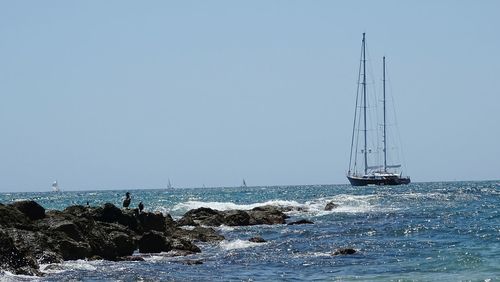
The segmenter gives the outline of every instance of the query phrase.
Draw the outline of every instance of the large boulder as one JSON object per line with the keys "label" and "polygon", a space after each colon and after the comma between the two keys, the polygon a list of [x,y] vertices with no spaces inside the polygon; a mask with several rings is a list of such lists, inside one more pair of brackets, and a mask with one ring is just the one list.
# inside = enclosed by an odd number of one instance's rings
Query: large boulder
{"label": "large boulder", "polygon": [[138,211],[134,210],[127,209],[123,210],[110,203],[106,203],[101,207],[93,208],[89,209],[92,216],[96,221],[111,223],[117,223],[126,226],[132,230],[137,231],[139,223],[138,225],[137,217]]}
{"label": "large boulder", "polygon": [[228,226],[246,226],[250,224],[250,216],[247,212],[240,210],[233,210],[224,213],[224,219],[223,223]]}
{"label": "large boulder", "polygon": [[205,242],[217,242],[221,241],[225,239],[225,237],[219,234],[212,228],[198,226],[192,229],[176,229],[173,235],[173,238],[186,239],[184,240],[192,241],[190,240]]}
{"label": "large boulder", "polygon": [[14,227],[24,229],[31,229],[32,227],[29,218],[23,213],[16,208],[12,206],[10,206],[0,205],[0,226],[3,227]]}
{"label": "large boulder", "polygon": [[60,236],[59,238],[55,238],[56,240],[56,248],[62,256],[64,260],[71,260],[84,259],[88,257],[92,254],[92,250],[90,246],[87,242],[78,242],[66,236]]}
{"label": "large boulder", "polygon": [[130,236],[130,235],[120,231],[114,231],[109,234],[109,236],[111,241],[113,242],[114,246],[115,253],[114,257],[122,257],[131,256],[136,249],[136,242],[133,236]]}
{"label": "large boulder", "polygon": [[219,226],[223,224],[224,220],[224,216],[222,212],[212,209],[204,207],[200,207],[202,208],[195,209],[188,211],[181,219],[181,223],[182,221],[189,222],[194,222],[197,224],[208,226]]}
{"label": "large boulder", "polygon": [[172,249],[172,242],[165,237],[161,232],[155,231],[150,231],[143,234],[138,243],[139,251],[141,253],[154,253],[167,252]]}
{"label": "large boulder", "polygon": [[123,225],[112,223],[97,222],[97,224],[86,234],[86,238],[92,250],[92,254],[108,260],[117,260],[118,257],[123,256],[131,255],[136,248],[135,233]]}
{"label": "large boulder", "polygon": [[37,261],[27,253],[20,251],[15,245],[13,240],[6,231],[0,230],[0,269],[7,270],[15,274],[22,275],[41,275],[38,269],[39,267]]}
{"label": "large boulder", "polygon": [[156,231],[165,232],[167,227],[166,222],[166,218],[160,213],[156,213],[144,212],[140,214],[139,214],[138,218],[143,231],[144,232],[152,231],[152,230]]}
{"label": "large boulder", "polygon": [[45,209],[36,202],[34,201],[19,201],[11,204],[12,207],[14,207],[27,216],[29,219],[34,220],[43,219],[45,216]]}
{"label": "large boulder", "polygon": [[258,225],[263,224],[267,225],[280,224],[284,224],[286,219],[288,216],[281,211],[278,207],[269,205],[265,206],[257,207],[248,212],[250,216],[250,225]]}
{"label": "large boulder", "polygon": [[117,223],[120,218],[123,215],[122,210],[111,203],[106,203],[102,206],[104,207],[99,207],[92,210],[92,215],[95,220],[104,222],[113,223]]}

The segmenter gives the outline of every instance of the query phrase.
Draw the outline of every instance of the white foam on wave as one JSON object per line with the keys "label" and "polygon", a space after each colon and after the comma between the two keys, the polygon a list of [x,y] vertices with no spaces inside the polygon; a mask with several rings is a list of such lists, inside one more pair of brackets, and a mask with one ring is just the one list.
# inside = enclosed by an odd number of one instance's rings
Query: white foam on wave
{"label": "white foam on wave", "polygon": [[255,247],[259,245],[266,244],[264,243],[257,243],[246,240],[236,239],[238,240],[229,241],[225,241],[225,240],[219,243],[219,245],[222,249],[227,250],[243,249],[248,248]]}
{"label": "white foam on wave", "polygon": [[[75,260],[73,261],[66,261],[62,264],[65,269],[76,270],[94,271],[98,268],[87,261],[83,260]],[[99,261],[97,260],[95,261],[92,262],[94,263],[98,263]]]}
{"label": "white foam on wave", "polygon": [[40,280],[32,276],[26,275],[15,274],[9,271],[4,270],[0,270],[0,281],[24,281],[24,280],[29,281],[33,281]]}
{"label": "white foam on wave", "polygon": [[[358,213],[387,212],[397,210],[394,207],[384,206],[380,204],[381,195],[360,195],[340,194],[330,197],[324,197],[300,203],[296,201],[288,200],[273,200],[262,202],[247,204],[238,204],[231,202],[207,202],[191,200],[175,205],[170,211],[176,214],[183,214],[189,210],[204,207],[221,211],[234,210],[250,210],[257,207],[269,205],[273,206],[286,208],[289,215],[305,216],[321,216],[336,213]],[[329,211],[325,211],[325,207],[331,201],[339,206]]]}
{"label": "white foam on wave", "polygon": [[66,271],[67,270],[63,268],[62,264],[40,264],[40,271],[44,273],[50,274],[54,274],[61,273]]}
{"label": "white foam on wave", "polygon": [[[394,208],[382,206],[378,204],[379,196],[375,195],[358,195],[341,194],[331,197],[320,198],[308,201],[304,204],[304,208],[291,212],[291,214],[296,214],[305,213],[311,216],[321,216],[334,213],[360,213],[381,212],[394,210]],[[337,207],[329,211],[325,211],[325,207],[330,202],[336,203]]]}
{"label": "white foam on wave", "polygon": [[277,200],[272,200],[267,202],[248,204],[238,204],[230,202],[213,202],[191,201],[184,202],[178,204],[172,208],[172,211],[176,211],[185,212],[192,209],[196,209],[202,207],[209,208],[221,211],[234,210],[250,210],[254,208],[267,205],[287,207],[300,207],[304,205],[295,201]]}

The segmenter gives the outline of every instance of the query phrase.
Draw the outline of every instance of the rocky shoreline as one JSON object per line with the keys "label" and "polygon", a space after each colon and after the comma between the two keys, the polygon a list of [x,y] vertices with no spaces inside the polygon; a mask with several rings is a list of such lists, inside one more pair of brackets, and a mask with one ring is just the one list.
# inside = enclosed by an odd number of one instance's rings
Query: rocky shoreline
{"label": "rocky shoreline", "polygon": [[[6,205],[0,204],[0,270],[8,271],[15,274],[43,276],[38,264],[60,263],[66,260],[89,259],[89,260],[102,259],[115,261],[130,260],[142,260],[142,256],[132,255],[137,250],[142,254],[166,252],[172,255],[186,255],[202,252],[196,244],[200,242],[217,242],[225,239],[213,227],[222,225],[235,226],[285,224],[287,217],[284,210],[274,206],[263,206],[248,210],[219,211],[208,208],[200,208],[188,211],[183,217],[176,221],[169,214],[141,212],[137,209],[121,209],[110,203],[95,207],[76,205],[68,207],[62,211],[52,210],[47,211],[35,201],[21,201]],[[251,238],[255,242],[265,242],[263,238]]]}

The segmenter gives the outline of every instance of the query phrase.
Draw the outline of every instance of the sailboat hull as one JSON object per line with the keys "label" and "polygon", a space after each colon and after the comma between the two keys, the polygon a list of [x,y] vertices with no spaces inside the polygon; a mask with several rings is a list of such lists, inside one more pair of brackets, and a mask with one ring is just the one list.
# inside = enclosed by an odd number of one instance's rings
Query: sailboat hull
{"label": "sailboat hull", "polygon": [[409,177],[389,176],[384,176],[380,177],[374,176],[364,176],[360,177],[356,176],[347,176],[348,179],[351,184],[351,185],[356,186],[379,185],[402,185],[409,184],[411,181]]}

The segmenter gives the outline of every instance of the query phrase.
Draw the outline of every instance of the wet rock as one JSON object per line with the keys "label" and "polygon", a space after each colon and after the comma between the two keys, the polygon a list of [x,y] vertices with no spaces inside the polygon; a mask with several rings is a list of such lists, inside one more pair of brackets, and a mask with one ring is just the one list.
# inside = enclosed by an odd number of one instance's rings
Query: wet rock
{"label": "wet rock", "polygon": [[10,206],[14,207],[27,216],[29,219],[34,220],[43,219],[45,216],[45,209],[37,203],[34,201],[18,201],[20,202],[15,202],[10,205]]}
{"label": "wet rock", "polygon": [[12,227],[24,229],[29,229],[31,228],[31,224],[29,218],[15,207],[11,206],[0,205],[0,226],[3,227]]}
{"label": "wet rock", "polygon": [[330,211],[339,207],[339,205],[334,203],[335,202],[330,201],[332,202],[328,202],[326,205],[324,210],[326,211]]}
{"label": "wet rock", "polygon": [[191,210],[186,213],[181,220],[184,221],[194,221],[195,223],[207,226],[219,226],[223,224],[224,220],[224,216],[222,212],[208,208],[203,207]]}
{"label": "wet rock", "polygon": [[233,210],[224,213],[223,222],[225,225],[230,226],[246,226],[250,224],[250,216],[247,212],[240,210]]}
{"label": "wet rock", "polygon": [[174,232],[173,237],[188,240],[192,240],[204,242],[217,242],[221,241],[225,239],[225,237],[219,234],[212,228],[210,228],[198,226],[191,230],[182,229],[178,229]]}
{"label": "wet rock", "polygon": [[70,221],[62,221],[64,222],[59,222],[52,226],[51,225],[51,229],[55,231],[59,231],[65,234],[72,239],[78,242],[83,241],[82,235],[79,229],[76,225],[76,224]]}
{"label": "wet rock", "polygon": [[223,214],[221,212],[210,208],[202,207],[201,208],[193,209],[189,211],[184,215],[185,217],[189,216],[190,217],[194,220],[203,220],[214,216],[221,215]]}
{"label": "wet rock", "polygon": [[201,251],[201,249],[193,243],[191,241],[180,238],[174,238],[172,242],[172,249],[175,250],[187,251],[191,253],[200,253]]}
{"label": "wet rock", "polygon": [[284,224],[286,219],[289,217],[285,214],[277,207],[268,205],[268,206],[257,207],[248,212],[250,216],[250,225],[258,225],[263,224],[267,225],[280,224]]}
{"label": "wet rock", "polygon": [[89,244],[85,242],[77,242],[70,238],[61,236],[56,241],[56,248],[62,256],[64,260],[72,260],[83,259],[90,256],[92,253],[91,248]]}
{"label": "wet rock", "polygon": [[262,243],[267,242],[266,240],[261,237],[260,237],[256,236],[258,237],[253,237],[248,240],[251,242],[258,243]]}
{"label": "wet rock", "polygon": [[112,223],[117,223],[126,226],[130,229],[136,231],[139,225],[136,215],[138,214],[133,210],[126,209],[122,210],[111,203],[107,203],[102,206],[104,207],[91,208],[90,212],[93,218],[97,221]]}
{"label": "wet rock", "polygon": [[340,248],[336,250],[333,254],[334,255],[348,255],[355,254],[356,252],[356,250],[351,248]]}
{"label": "wet rock", "polygon": [[199,224],[195,222],[193,218],[188,216],[185,216],[183,217],[177,221],[177,225],[180,226],[199,226]]}
{"label": "wet rock", "polygon": [[63,261],[63,259],[61,255],[52,251],[43,251],[39,258],[38,257],[38,262],[41,264],[47,264],[62,263]]}
{"label": "wet rock", "polygon": [[14,241],[9,235],[10,234],[0,229],[0,269],[6,270],[11,272],[15,274],[30,275],[35,275],[40,276],[41,274],[38,269],[39,267],[37,261],[28,253],[24,252],[20,250],[15,246]]}
{"label": "wet rock", "polygon": [[135,250],[136,248],[136,242],[133,236],[124,232],[118,231],[112,231],[109,236],[114,245],[114,257],[122,257],[131,256]]}
{"label": "wet rock", "polygon": [[179,261],[182,263],[188,265],[200,265],[204,263],[200,260],[182,260],[184,261]]}
{"label": "wet rock", "polygon": [[64,209],[63,211],[64,213],[73,215],[77,217],[85,217],[90,216],[90,209],[91,208],[80,205],[72,205],[74,206],[69,206]]}
{"label": "wet rock", "polygon": [[293,222],[291,222],[286,225],[293,225],[308,224],[313,224],[315,223],[311,221],[306,219],[301,219]]}
{"label": "wet rock", "polygon": [[161,232],[155,231],[150,231],[145,233],[144,233],[138,243],[139,251],[141,253],[154,253],[167,252],[172,249],[171,243]]}
{"label": "wet rock", "polygon": [[166,231],[166,218],[160,213],[156,213],[144,212],[140,214],[139,214],[138,218],[143,231],[143,232],[147,232],[152,230],[157,231],[163,232]]}

